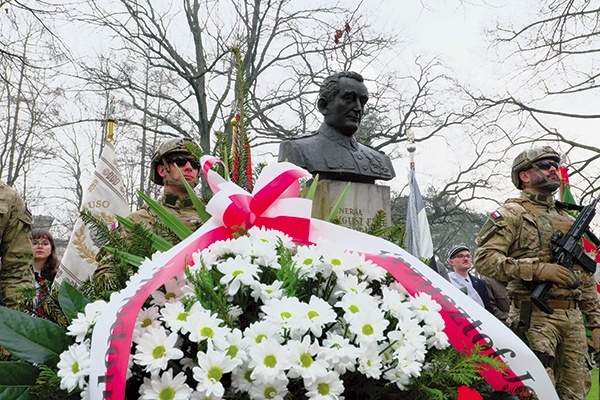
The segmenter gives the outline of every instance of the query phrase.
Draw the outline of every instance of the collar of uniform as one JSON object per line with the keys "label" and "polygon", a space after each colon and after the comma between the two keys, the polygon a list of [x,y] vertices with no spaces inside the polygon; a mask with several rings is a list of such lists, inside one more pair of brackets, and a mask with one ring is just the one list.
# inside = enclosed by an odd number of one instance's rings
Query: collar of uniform
{"label": "collar of uniform", "polygon": [[175,208],[184,208],[194,206],[190,196],[181,196],[171,193],[165,193],[162,199],[162,204]]}
{"label": "collar of uniform", "polygon": [[528,191],[529,190],[524,190],[521,192],[521,196],[535,203],[537,203],[545,205],[553,206],[555,202],[554,197],[551,195],[534,192]]}
{"label": "collar of uniform", "polygon": [[347,136],[337,131],[327,124],[323,123],[318,130],[320,134],[321,134],[330,140],[335,142],[353,151],[358,150],[358,143],[354,137],[354,135],[350,136]]}

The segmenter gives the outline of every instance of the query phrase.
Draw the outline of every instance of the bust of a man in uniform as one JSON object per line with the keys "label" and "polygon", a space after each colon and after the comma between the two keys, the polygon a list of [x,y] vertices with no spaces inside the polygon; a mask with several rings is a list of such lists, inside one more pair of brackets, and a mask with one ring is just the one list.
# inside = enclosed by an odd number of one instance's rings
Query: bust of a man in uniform
{"label": "bust of a man in uniform", "polygon": [[319,173],[319,179],[337,180],[368,183],[373,183],[377,180],[390,180],[396,176],[391,161],[386,154],[358,142],[353,135],[358,131],[363,115],[365,105],[368,99],[368,91],[360,74],[348,70],[330,75],[324,80],[320,88],[317,106],[325,119],[317,131],[282,141],[279,150],[279,161],[289,161],[309,171],[313,176]]}

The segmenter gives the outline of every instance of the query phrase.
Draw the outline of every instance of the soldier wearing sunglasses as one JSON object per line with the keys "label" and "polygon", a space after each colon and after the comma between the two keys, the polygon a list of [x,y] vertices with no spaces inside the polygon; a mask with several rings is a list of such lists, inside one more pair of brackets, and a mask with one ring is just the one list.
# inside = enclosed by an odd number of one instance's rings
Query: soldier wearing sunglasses
{"label": "soldier wearing sunglasses", "polygon": [[[499,208],[490,215],[477,237],[478,248],[475,254],[475,265],[479,273],[507,283],[507,290],[511,303],[507,323],[529,346],[538,357],[555,385],[559,398],[566,399],[585,400],[591,386],[590,366],[583,316],[587,319],[589,329],[593,330],[593,337],[600,335],[600,302],[592,275],[576,265],[573,272],[551,261],[551,237],[558,229],[567,233],[574,220],[553,196],[561,184],[558,172],[560,155],[548,145],[523,151],[514,160],[511,173],[512,182],[521,192],[520,197],[509,199]],[[553,283],[547,297],[548,305],[555,311],[549,315],[536,307],[530,300],[532,291],[541,280]]]}
{"label": "soldier wearing sunglasses", "polygon": [[[199,182],[199,173],[200,165],[199,161],[186,147],[187,143],[195,145],[189,138],[173,138],[162,142],[155,151],[151,161],[150,180],[154,183],[163,187],[163,194],[158,201],[168,210],[192,230],[196,230],[202,223],[181,179],[180,171],[184,178],[191,187],[195,187]],[[128,218],[135,222],[143,225],[157,234],[170,241],[176,239],[165,228],[162,224],[156,222],[160,219],[145,205],[143,208],[129,215]]]}

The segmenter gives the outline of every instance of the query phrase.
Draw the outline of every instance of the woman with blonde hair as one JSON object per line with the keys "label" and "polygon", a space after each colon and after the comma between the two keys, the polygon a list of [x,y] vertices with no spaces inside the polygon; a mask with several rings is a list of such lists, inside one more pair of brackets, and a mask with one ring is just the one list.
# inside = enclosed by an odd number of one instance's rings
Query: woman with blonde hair
{"label": "woman with blonde hair", "polygon": [[50,292],[51,288],[53,282],[59,267],[60,261],[56,253],[56,246],[52,235],[47,229],[37,228],[32,231],[32,248],[34,257],[33,268],[37,293],[35,304],[35,309],[39,315],[44,315],[42,304]]}

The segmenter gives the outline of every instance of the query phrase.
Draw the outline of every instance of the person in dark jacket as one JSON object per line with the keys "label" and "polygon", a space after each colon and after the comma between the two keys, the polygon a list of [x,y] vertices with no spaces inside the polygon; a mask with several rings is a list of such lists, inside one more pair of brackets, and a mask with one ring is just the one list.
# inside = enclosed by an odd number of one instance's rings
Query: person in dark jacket
{"label": "person in dark jacket", "polygon": [[454,271],[448,274],[450,282],[456,287],[491,313],[492,309],[485,282],[473,275],[469,273],[473,266],[472,259],[469,248],[463,245],[457,245],[451,249],[448,259],[448,263],[453,267]]}

